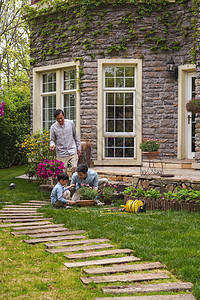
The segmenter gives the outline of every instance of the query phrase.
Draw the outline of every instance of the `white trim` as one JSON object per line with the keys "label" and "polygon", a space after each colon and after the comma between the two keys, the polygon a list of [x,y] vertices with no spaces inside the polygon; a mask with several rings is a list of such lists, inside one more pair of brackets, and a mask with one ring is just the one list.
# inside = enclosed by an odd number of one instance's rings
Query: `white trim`
{"label": "white trim", "polygon": [[177,158],[180,159],[185,159],[186,157],[186,148],[185,144],[186,134],[185,124],[186,114],[186,96],[187,98],[186,92],[185,85],[187,74],[196,71],[196,65],[192,64],[188,64],[186,65],[182,65],[178,67],[178,75],[179,73],[178,82],[178,141]]}
{"label": "white trim", "polygon": [[[139,145],[142,139],[142,59],[99,59],[98,62],[98,108],[97,131],[97,160],[95,161],[95,165],[110,165],[108,164],[114,165],[118,164],[119,165],[141,165],[141,150],[139,149]],[[103,67],[107,65],[112,66],[124,65],[125,66],[131,66],[131,65],[135,67],[135,86],[132,90],[136,90],[135,103],[135,118],[137,118],[136,127],[136,132],[132,134],[130,133],[126,133],[131,137],[137,136],[136,137],[135,154],[135,158],[103,158],[103,135],[104,137],[103,128],[103,108],[104,110],[103,103]],[[125,91],[128,92],[130,88]],[[122,135],[122,133],[119,134]]]}
{"label": "white trim", "polygon": [[[79,70],[80,62],[78,61],[76,62],[68,62],[60,64],[51,65],[33,68],[33,131],[42,130],[42,105],[41,100],[42,88],[41,84],[42,74],[44,74],[48,72],[56,72],[56,108],[62,108],[62,89],[61,91],[62,85],[62,78],[61,71],[68,68],[72,67],[76,67],[77,77],[76,100],[76,125],[77,131],[80,137],[80,96],[78,80],[79,80]],[[47,93],[48,95],[51,93]],[[45,94],[44,92],[43,95]]]}

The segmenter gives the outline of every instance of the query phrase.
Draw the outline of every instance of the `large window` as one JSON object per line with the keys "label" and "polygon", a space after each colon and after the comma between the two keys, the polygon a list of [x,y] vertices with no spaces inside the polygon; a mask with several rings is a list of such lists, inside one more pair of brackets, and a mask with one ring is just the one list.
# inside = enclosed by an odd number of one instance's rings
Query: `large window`
{"label": "large window", "polygon": [[49,73],[43,74],[42,79],[42,124],[44,129],[49,129],[51,125],[54,121],[54,111],[56,108],[56,74],[55,72],[53,73]]}
{"label": "large window", "polygon": [[135,67],[131,66],[106,66],[104,70],[104,121],[105,125],[104,132],[104,157],[109,158],[133,158],[135,155],[135,97],[136,90],[135,85]]}

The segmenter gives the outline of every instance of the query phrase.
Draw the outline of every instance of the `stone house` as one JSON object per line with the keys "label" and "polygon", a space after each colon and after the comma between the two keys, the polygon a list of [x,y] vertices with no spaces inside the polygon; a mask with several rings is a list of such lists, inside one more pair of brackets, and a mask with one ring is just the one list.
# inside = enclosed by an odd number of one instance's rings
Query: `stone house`
{"label": "stone house", "polygon": [[200,120],[198,115],[186,111],[186,101],[200,94],[200,33],[200,15],[199,0],[170,0],[135,1],[131,0],[67,1],[62,0],[49,3],[31,0],[32,4],[27,11],[26,18],[31,28],[31,79],[32,127],[33,131],[44,128],[49,128],[54,121],[53,114],[55,108],[63,108],[66,118],[73,119],[82,140],[90,140],[92,147],[92,159],[96,165],[141,165],[142,154],[139,146],[143,138],[152,138],[160,140],[162,157],[166,159],[191,159],[194,168],[198,168],[200,159]]}

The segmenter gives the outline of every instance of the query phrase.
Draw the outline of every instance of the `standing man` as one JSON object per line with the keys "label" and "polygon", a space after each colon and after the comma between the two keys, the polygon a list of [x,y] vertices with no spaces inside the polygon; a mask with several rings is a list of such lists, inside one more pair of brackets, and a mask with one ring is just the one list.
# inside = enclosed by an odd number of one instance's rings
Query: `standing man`
{"label": "standing man", "polygon": [[64,117],[64,113],[61,109],[57,109],[54,113],[54,116],[56,120],[56,122],[51,126],[50,131],[50,150],[54,150],[56,144],[56,153],[57,159],[63,162],[67,171],[69,171],[68,166],[69,165],[71,166],[70,170],[73,174],[77,168],[78,158],[81,154],[81,146],[80,139],[78,135],[74,124],[72,120],[65,119]]}

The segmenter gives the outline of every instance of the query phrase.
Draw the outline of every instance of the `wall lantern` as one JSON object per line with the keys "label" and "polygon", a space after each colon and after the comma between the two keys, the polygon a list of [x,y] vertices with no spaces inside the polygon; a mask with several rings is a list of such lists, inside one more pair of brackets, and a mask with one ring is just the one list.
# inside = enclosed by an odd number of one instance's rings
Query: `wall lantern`
{"label": "wall lantern", "polygon": [[171,77],[172,77],[177,80],[178,78],[178,67],[175,66],[175,63],[172,57],[171,57],[170,61],[166,64],[168,64],[168,71]]}

